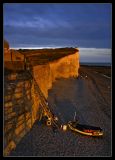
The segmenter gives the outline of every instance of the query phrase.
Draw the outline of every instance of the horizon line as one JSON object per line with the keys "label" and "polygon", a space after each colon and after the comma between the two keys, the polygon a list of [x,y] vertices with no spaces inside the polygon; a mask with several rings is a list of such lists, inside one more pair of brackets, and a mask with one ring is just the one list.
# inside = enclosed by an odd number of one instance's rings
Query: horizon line
{"label": "horizon line", "polygon": [[[12,47],[9,49],[38,49],[51,48],[55,48],[53,49],[58,48],[71,48],[71,47],[64,47],[60,46],[54,47],[46,46],[48,47]],[[74,48],[73,46],[72,49],[73,48]],[[75,47],[75,48],[76,48],[77,47]]]}

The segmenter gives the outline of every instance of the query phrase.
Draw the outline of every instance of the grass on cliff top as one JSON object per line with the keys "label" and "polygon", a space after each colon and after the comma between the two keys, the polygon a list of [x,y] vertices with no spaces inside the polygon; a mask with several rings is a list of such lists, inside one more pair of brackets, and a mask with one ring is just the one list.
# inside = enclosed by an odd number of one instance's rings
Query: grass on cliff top
{"label": "grass on cliff top", "polygon": [[24,55],[26,56],[30,63],[31,60],[31,64],[34,65],[44,64],[49,62],[52,61],[59,59],[68,55],[74,54],[77,50],[78,49],[72,48],[58,48],[54,49],[32,49],[34,50],[26,49],[19,49],[18,51]]}

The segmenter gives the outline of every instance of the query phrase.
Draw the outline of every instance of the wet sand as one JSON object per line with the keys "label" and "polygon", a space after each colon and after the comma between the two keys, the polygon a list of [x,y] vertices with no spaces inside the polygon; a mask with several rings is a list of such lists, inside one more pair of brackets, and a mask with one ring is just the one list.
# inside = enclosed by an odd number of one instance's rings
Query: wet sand
{"label": "wet sand", "polygon": [[79,78],[59,79],[53,84],[53,88],[49,91],[49,95],[48,99],[49,105],[54,113],[58,116],[62,124],[66,124],[69,120],[73,120],[76,111],[76,117],[80,123],[92,125],[99,126],[103,129],[104,133],[104,137],[91,137],[79,134],[80,133],[74,133],[69,130],[65,131],[67,132],[58,131],[54,133],[51,127],[45,126],[36,120],[36,122],[31,130],[21,141],[17,146],[16,150],[11,152],[11,156],[82,156],[111,156],[112,135],[111,126],[111,78],[104,73],[104,75],[95,68],[81,66],[79,73],[80,73]]}

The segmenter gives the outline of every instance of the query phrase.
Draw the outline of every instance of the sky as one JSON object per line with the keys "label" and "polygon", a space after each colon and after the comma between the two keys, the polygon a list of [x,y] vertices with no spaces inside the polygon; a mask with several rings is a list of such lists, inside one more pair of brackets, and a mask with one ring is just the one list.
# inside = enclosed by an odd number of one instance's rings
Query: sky
{"label": "sky", "polygon": [[52,48],[61,47],[76,47],[80,48],[81,53],[81,61],[87,61],[90,57],[90,61],[97,61],[104,58],[104,61],[111,61],[112,34],[112,5],[109,3],[68,3],[35,3],[31,4],[27,3],[4,3],[3,8],[3,16],[4,38],[10,43],[10,48],[35,48],[54,47]]}

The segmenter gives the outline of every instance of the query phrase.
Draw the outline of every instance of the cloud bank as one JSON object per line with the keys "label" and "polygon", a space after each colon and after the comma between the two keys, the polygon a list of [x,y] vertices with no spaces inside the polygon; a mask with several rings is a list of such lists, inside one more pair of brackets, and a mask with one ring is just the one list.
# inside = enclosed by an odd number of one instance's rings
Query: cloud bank
{"label": "cloud bank", "polygon": [[18,45],[23,44],[27,46],[38,45],[41,47],[45,45],[46,46],[50,45],[65,46],[81,46],[86,47],[107,48],[111,48],[111,4],[73,4],[69,3],[63,4],[56,4],[52,3],[50,4],[44,3],[46,4],[42,4],[36,3],[38,4],[9,3],[5,3],[3,8],[4,36],[9,42],[11,47],[18,47]]}
{"label": "cloud bank", "polygon": [[99,48],[79,48],[80,54],[80,62],[89,62],[94,63],[92,62],[99,63],[111,63],[112,59],[112,51],[111,49]]}

